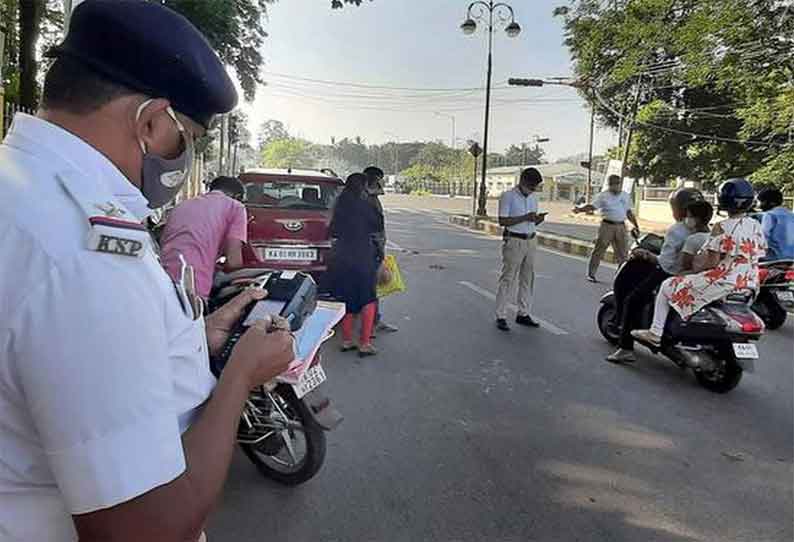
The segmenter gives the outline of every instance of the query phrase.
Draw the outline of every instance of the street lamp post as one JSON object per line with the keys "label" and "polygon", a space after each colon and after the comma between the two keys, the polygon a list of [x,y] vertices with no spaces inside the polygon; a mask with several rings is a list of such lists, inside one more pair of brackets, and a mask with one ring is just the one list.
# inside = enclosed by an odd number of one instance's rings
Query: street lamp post
{"label": "street lamp post", "polygon": [[495,24],[506,24],[505,29],[507,35],[512,38],[517,37],[521,31],[520,25],[516,22],[513,8],[508,3],[479,0],[469,4],[466,21],[460,26],[465,35],[472,35],[477,29],[476,20],[487,23],[488,41],[487,74],[485,113],[485,121],[483,145],[482,174],[477,214],[481,216],[487,216],[486,200],[487,188],[486,184],[489,131],[492,67],[493,36]]}

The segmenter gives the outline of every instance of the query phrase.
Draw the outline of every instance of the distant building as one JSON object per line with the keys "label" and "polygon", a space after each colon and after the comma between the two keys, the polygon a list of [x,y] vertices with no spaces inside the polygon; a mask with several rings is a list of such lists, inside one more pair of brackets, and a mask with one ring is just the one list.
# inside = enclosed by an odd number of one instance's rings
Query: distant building
{"label": "distant building", "polygon": [[[574,202],[581,196],[585,195],[587,182],[588,170],[576,164],[566,163],[532,165],[544,176],[543,199],[551,201],[563,201]],[[526,166],[508,166],[488,169],[486,176],[486,184],[488,192],[488,197],[494,198],[498,197],[504,192],[516,186],[521,172]],[[593,178],[594,193],[599,191],[603,175],[593,171]]]}

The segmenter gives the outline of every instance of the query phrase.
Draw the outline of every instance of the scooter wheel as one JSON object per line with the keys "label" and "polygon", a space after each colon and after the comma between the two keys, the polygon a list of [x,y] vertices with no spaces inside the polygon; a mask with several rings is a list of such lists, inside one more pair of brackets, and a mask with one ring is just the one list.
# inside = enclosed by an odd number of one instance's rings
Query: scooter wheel
{"label": "scooter wheel", "polygon": [[699,371],[695,372],[696,379],[701,386],[710,391],[716,393],[723,394],[731,391],[739,385],[743,375],[743,370],[738,364],[733,361],[726,361],[721,369],[711,372],[705,372]]}
{"label": "scooter wheel", "polygon": [[597,316],[597,323],[599,330],[604,338],[611,344],[616,346],[619,344],[620,338],[619,328],[615,321],[617,312],[614,304],[608,303],[603,303],[600,307]]}

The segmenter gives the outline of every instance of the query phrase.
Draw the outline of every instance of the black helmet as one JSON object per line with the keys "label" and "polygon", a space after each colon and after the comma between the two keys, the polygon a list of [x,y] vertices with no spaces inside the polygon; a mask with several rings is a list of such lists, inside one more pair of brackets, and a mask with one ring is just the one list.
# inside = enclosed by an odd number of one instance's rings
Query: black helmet
{"label": "black helmet", "polygon": [[755,192],[751,183],[745,179],[740,178],[726,180],[719,188],[718,201],[718,208],[723,211],[734,212],[749,211],[753,206],[755,199]]}
{"label": "black helmet", "polygon": [[782,205],[784,200],[782,191],[774,187],[763,188],[759,193],[757,197],[759,205],[762,211],[766,211]]}
{"label": "black helmet", "polygon": [[678,209],[684,210],[691,203],[697,201],[702,201],[705,199],[699,190],[692,188],[679,188],[670,195],[669,200],[670,205]]}

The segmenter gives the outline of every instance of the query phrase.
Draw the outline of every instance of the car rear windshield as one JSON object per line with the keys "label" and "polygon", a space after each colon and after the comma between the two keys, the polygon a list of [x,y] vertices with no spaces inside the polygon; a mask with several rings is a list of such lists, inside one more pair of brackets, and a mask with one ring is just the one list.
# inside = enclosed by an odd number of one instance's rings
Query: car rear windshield
{"label": "car rear windshield", "polygon": [[245,204],[258,207],[269,207],[291,209],[330,209],[341,188],[335,184],[325,183],[293,182],[250,182],[245,184],[246,190]]}

